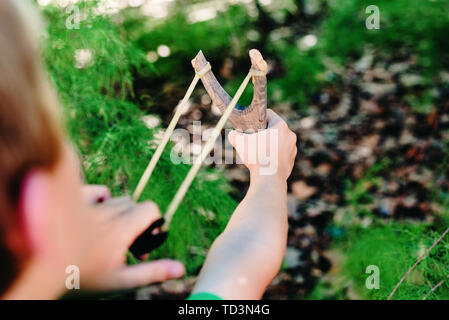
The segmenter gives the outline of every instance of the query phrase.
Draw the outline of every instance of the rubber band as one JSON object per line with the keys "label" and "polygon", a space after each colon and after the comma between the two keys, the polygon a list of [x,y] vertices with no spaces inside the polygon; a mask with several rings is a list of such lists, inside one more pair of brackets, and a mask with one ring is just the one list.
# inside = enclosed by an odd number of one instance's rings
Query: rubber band
{"label": "rubber band", "polygon": [[196,76],[200,78],[205,75],[205,74],[211,70],[211,66],[209,62],[207,62],[207,64],[200,70],[196,72]]}
{"label": "rubber band", "polygon": [[208,61],[202,69],[195,73],[195,77],[193,78],[191,83],[184,97],[176,109],[175,113],[169,125],[166,130],[162,139],[150,161],[141,178],[134,192],[133,197],[133,201],[138,201],[155,168],[155,167],[177,124],[182,114],[184,113],[188,103],[187,103],[191,96],[196,85],[201,77],[211,70],[211,66]]}
{"label": "rubber band", "polygon": [[264,72],[260,70],[252,68],[250,70],[252,76],[266,76],[266,72]]}
{"label": "rubber band", "polygon": [[200,78],[197,73],[191,83],[184,97],[176,109],[175,113],[165,132],[163,137],[151,159],[140,180],[133,194],[133,200],[137,202],[141,195],[153,172],[159,159],[173,132],[181,116],[185,111],[188,105],[188,101],[192,94],[194,89]]}

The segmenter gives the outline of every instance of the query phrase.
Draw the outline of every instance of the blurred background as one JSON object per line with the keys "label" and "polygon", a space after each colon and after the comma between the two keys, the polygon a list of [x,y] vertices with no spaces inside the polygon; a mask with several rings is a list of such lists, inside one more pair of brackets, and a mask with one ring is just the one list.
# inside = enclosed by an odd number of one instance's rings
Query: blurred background
{"label": "blurred background", "polygon": [[[48,23],[45,45],[46,62],[63,104],[70,135],[80,151],[87,182],[108,184],[116,195],[132,192],[176,106],[194,75],[190,60],[202,49],[220,82],[232,96],[250,67],[248,52],[251,48],[259,49],[269,64],[268,81],[269,106],[283,117],[299,138],[299,151],[293,172],[288,182],[289,231],[288,246],[282,270],[266,292],[265,299],[386,299],[401,277],[449,225],[448,155],[449,127],[449,0],[334,0],[230,0],[210,1],[142,0],[79,1],[73,0],[36,0]],[[212,241],[225,225],[237,202],[243,198],[248,186],[247,170],[237,165],[214,165],[203,169],[174,218],[168,242],[150,257],[171,256],[185,261],[188,273],[187,278],[125,293],[119,297],[144,299],[183,298],[187,296]],[[444,299],[449,297],[449,241],[444,237],[423,261],[411,272],[395,294],[394,299]],[[143,197],[157,201],[163,212],[190,166],[171,164],[168,147]],[[201,121],[204,132],[214,126],[220,116],[202,86],[198,86],[178,126],[192,131],[192,121]],[[380,270],[380,289],[368,289],[365,282],[370,275],[365,271],[373,264]],[[367,29],[366,20],[373,14],[365,10],[371,4],[379,8],[379,29]],[[248,105],[253,94],[249,85],[240,103]],[[192,155],[198,154],[198,148],[191,148]],[[131,255],[128,263],[137,263]]]}

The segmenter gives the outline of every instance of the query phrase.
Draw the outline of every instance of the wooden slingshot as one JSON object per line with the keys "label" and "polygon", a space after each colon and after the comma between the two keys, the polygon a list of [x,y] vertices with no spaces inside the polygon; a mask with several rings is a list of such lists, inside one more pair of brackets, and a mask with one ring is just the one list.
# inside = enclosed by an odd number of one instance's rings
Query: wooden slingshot
{"label": "wooden slingshot", "polygon": [[[230,97],[218,82],[212,71],[209,63],[201,50],[192,61],[192,65],[195,70],[195,75],[184,97],[176,109],[176,111],[162,139],[150,161],[139,182],[133,195],[133,200],[138,201],[161,155],[181,116],[185,110],[189,99],[198,81],[201,80],[212,101],[220,110],[222,114],[210,137],[203,148],[201,154],[196,158],[194,163],[169,206],[164,216],[165,222],[162,227],[162,231],[167,231],[173,216],[205,159],[210,153],[228,118],[235,129],[244,132],[255,132],[266,128],[267,88],[266,74],[267,70],[267,65],[261,54],[258,50],[252,49],[249,53],[251,61],[251,68],[247,75],[241,84],[233,98]],[[254,93],[251,105],[247,107],[243,107],[237,103],[248,83],[252,77],[254,88]]]}

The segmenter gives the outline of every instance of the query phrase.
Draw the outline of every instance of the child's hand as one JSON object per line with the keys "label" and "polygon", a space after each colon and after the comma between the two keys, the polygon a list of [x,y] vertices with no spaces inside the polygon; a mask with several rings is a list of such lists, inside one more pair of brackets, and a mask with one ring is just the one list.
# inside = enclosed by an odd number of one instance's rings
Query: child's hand
{"label": "child's hand", "polygon": [[250,186],[244,198],[231,217],[223,233],[216,239],[209,252],[204,266],[194,289],[194,293],[207,292],[215,294],[225,299],[260,299],[266,288],[276,275],[280,269],[286,248],[288,229],[287,200],[287,186],[286,181],[292,170],[297,151],[296,142],[296,136],[282,119],[270,110],[268,110],[268,129],[251,134],[239,133],[234,131],[229,134],[229,140],[236,149],[244,164],[249,168],[251,176]]}
{"label": "child's hand", "polygon": [[88,205],[92,205],[104,202],[110,199],[111,195],[109,190],[106,186],[100,185],[86,185],[82,187],[82,196],[85,200]]}
{"label": "child's hand", "polygon": [[275,176],[284,181],[288,178],[292,170],[297,152],[296,142],[298,137],[289,129],[285,121],[281,118],[273,111],[267,109],[268,123],[268,129],[250,134],[242,133],[235,131],[230,132],[228,137],[230,142],[236,150],[241,159],[250,171],[252,179],[262,176]]}
{"label": "child's hand", "polygon": [[182,263],[170,260],[161,260],[142,263],[132,266],[125,266],[126,254],[128,249],[135,239],[155,221],[161,217],[158,207],[152,202],[144,202],[136,204],[130,197],[115,198],[111,199],[109,191],[105,186],[89,186],[84,188],[83,193],[86,200],[90,205],[91,231],[90,246],[87,251],[83,264],[80,268],[81,287],[88,289],[103,290],[112,290],[136,287],[179,277],[185,273]]}

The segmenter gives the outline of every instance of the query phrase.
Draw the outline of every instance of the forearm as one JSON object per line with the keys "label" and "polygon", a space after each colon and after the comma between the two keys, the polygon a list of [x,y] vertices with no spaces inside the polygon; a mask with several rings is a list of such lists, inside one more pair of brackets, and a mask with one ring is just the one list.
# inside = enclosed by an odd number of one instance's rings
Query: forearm
{"label": "forearm", "polygon": [[193,292],[209,292],[214,293],[226,299],[257,299],[261,297],[266,287],[277,273],[282,262],[286,245],[287,231],[286,182],[276,176],[258,176],[251,178],[250,187],[246,196],[234,212],[225,230],[216,240],[210,250],[196,286]]}

